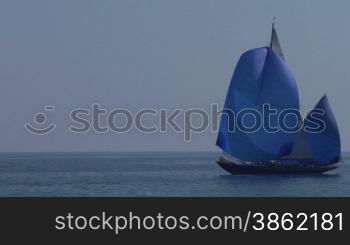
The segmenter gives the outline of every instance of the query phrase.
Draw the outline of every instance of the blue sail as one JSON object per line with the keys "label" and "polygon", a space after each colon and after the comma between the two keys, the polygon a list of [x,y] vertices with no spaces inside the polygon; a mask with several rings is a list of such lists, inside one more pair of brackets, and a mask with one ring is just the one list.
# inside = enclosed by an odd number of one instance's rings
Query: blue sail
{"label": "blue sail", "polygon": [[[267,132],[263,126],[253,132],[246,132],[241,130],[236,127],[232,131],[232,125],[239,123],[232,114],[237,116],[240,111],[248,109],[257,111],[262,115],[263,108],[264,104],[268,104],[271,108],[275,109],[277,115],[286,109],[294,109],[299,110],[299,99],[297,86],[294,78],[283,59],[272,49],[268,47],[264,47],[247,51],[241,57],[235,69],[227,95],[217,141],[217,145],[226,153],[242,160],[249,161],[259,161],[276,159],[291,152],[293,144],[296,134],[285,132],[280,130],[273,133]],[[278,116],[268,118],[263,118],[262,125],[265,125],[268,120],[272,128],[278,126]],[[256,118],[252,117],[243,117],[241,123],[244,125],[254,125]],[[287,123],[292,126],[295,123],[293,119],[289,119]]]}
{"label": "blue sail", "polygon": [[[338,162],[341,156],[341,147],[340,136],[336,120],[330,106],[328,99],[326,95],[324,95],[317,104],[314,109],[309,112],[306,118],[304,125],[304,129],[306,130],[307,138],[313,159],[316,164],[330,164]],[[322,127],[315,128],[315,118],[319,121],[323,122]],[[324,113],[321,116],[320,112]]]}

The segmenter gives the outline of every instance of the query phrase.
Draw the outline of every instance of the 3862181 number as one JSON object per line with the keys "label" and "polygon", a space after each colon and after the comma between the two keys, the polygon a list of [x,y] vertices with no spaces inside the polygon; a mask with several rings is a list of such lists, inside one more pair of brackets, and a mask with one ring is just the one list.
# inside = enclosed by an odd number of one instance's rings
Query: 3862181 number
{"label": "3862181 number", "polygon": [[299,213],[295,214],[289,213],[278,214],[273,212],[266,215],[258,212],[253,214],[253,221],[254,219],[253,229],[259,231],[266,229],[271,231],[282,230],[288,231],[293,230],[301,231],[316,230],[322,230],[326,231],[335,230],[343,230],[343,217],[342,213],[338,213],[334,215],[331,213],[311,213],[313,214]]}

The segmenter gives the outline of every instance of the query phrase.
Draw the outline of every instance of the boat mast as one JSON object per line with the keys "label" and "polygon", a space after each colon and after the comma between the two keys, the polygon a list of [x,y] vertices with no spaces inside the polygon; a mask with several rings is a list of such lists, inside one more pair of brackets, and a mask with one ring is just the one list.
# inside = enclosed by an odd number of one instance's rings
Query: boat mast
{"label": "boat mast", "polygon": [[276,18],[274,15],[272,22],[271,36],[270,41],[270,48],[272,48],[273,42],[273,37],[275,30],[274,25],[275,27]]}
{"label": "boat mast", "polygon": [[272,49],[284,60],[283,52],[282,51],[277,35],[275,28],[276,17],[273,17],[272,28],[271,36],[270,47]]}

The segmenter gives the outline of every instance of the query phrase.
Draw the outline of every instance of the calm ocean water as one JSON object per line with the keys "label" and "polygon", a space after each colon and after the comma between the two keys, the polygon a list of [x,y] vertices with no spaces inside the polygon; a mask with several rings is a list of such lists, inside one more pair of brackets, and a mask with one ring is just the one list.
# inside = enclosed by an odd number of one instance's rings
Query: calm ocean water
{"label": "calm ocean water", "polygon": [[0,196],[350,196],[350,154],[345,154],[344,159],[339,168],[328,173],[312,176],[232,176],[221,169],[215,162],[219,157],[219,153],[0,153]]}

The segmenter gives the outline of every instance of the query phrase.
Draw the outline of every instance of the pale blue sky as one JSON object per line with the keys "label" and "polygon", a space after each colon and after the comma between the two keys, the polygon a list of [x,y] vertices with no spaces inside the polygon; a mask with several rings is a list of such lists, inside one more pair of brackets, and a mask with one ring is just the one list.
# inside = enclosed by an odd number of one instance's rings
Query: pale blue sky
{"label": "pale blue sky", "polygon": [[[311,108],[323,94],[327,92],[341,131],[344,151],[350,149],[349,81],[350,31],[349,1],[335,1],[227,0],[136,0],[70,0],[50,1],[1,0],[0,5],[0,127],[0,151],[86,151],[165,150],[194,150],[199,151],[216,150],[215,143],[216,134],[210,133],[194,135],[192,143],[184,143],[182,135],[173,133],[161,134],[142,134],[138,132],[76,135],[69,133],[67,129],[70,123],[68,119],[69,110],[75,107],[88,107],[95,101],[108,108],[123,107],[135,110],[145,107],[168,108],[183,108],[198,107],[207,109],[212,102],[222,105],[233,69],[241,53],[246,50],[268,44],[272,17],[276,16],[278,20],[276,26],[286,59],[298,82],[303,108]],[[45,105],[55,105],[55,111],[47,114],[49,120],[57,123],[57,130],[45,136],[34,136],[25,131],[23,126],[36,112],[43,111]]]}

